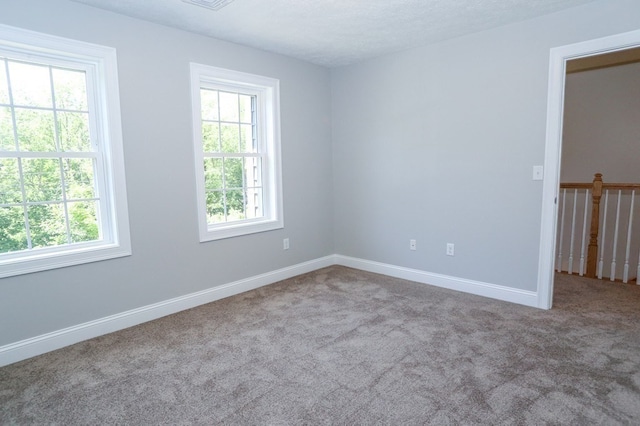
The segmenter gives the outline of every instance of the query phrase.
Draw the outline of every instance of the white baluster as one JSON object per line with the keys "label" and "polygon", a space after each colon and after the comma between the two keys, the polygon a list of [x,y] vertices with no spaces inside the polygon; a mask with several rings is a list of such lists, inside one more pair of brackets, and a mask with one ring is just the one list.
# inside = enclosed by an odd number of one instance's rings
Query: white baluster
{"label": "white baluster", "polygon": [[639,253],[638,264],[636,275],[636,284],[639,285],[640,285],[640,255]]}
{"label": "white baluster", "polygon": [[614,232],[613,250],[611,268],[611,275],[610,280],[615,282],[616,265],[617,249],[617,245],[619,225],[620,206],[621,198],[621,190],[619,190],[618,193],[617,205],[616,214],[616,218]]}
{"label": "white baluster", "polygon": [[568,274],[572,275],[573,271],[573,258],[574,250],[575,230],[577,199],[577,189],[574,189],[573,203],[572,214],[571,231],[570,238],[569,255],[568,270]]}
{"label": "white baluster", "polygon": [[627,240],[625,256],[625,260],[623,272],[623,283],[627,283],[629,276],[629,264],[630,248],[632,228],[633,216],[633,212],[635,193],[634,189],[631,194],[631,199],[629,211],[628,227],[627,234]]}
{"label": "white baluster", "polygon": [[558,254],[557,271],[560,272],[562,271],[562,253],[563,243],[564,229],[565,217],[566,195],[566,189],[563,189],[562,194],[562,210],[560,226],[560,232],[558,240],[559,240],[558,247]]}
{"label": "white baluster", "polygon": [[579,276],[583,276],[585,272],[585,255],[586,241],[587,243],[586,237],[588,204],[589,196],[589,189],[587,189],[585,193],[585,198],[583,218],[582,240],[581,245],[581,254],[580,259]]}
{"label": "white baluster", "polygon": [[602,228],[602,236],[601,241],[599,245],[599,249],[600,253],[598,268],[598,279],[602,279],[603,275],[604,259],[604,249],[606,229],[607,219],[608,202],[609,190],[605,190],[605,194],[604,215],[603,220],[601,228]]}

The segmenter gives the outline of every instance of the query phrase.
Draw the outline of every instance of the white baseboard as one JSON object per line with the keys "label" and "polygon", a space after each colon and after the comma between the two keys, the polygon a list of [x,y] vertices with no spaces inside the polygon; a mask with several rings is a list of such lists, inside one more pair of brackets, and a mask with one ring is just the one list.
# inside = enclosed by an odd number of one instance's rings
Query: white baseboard
{"label": "white baseboard", "polygon": [[335,255],[335,264],[375,273],[408,280],[486,297],[534,307],[538,307],[538,297],[536,292],[521,290],[493,284],[465,279],[428,272],[356,258],[340,255]]}
{"label": "white baseboard", "polygon": [[84,323],[13,343],[0,347],[0,367],[86,340],[123,329],[221,299],[248,291],[305,273],[333,265],[339,265],[459,291],[533,307],[537,307],[537,293],[487,283],[448,276],[356,258],[340,255],[331,255],[205,290],[189,294]]}
{"label": "white baseboard", "polygon": [[335,264],[335,256],[331,255],[325,257],[302,263],[220,286],[171,299],[84,323],[13,343],[0,347],[0,367],[86,340],[133,326],[172,314],[254,289],[302,274]]}

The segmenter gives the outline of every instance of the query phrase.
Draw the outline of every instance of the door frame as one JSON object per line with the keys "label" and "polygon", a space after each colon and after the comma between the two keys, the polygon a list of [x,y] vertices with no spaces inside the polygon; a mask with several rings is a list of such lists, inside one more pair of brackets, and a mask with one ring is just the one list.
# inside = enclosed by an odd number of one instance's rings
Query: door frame
{"label": "door frame", "polygon": [[552,48],[550,54],[547,108],[547,119],[544,166],[545,174],[542,193],[541,237],[539,252],[539,262],[537,292],[539,308],[548,309],[552,307],[556,247],[557,199],[559,191],[563,125],[566,64],[567,60],[598,55],[640,46],[640,30],[633,31],[568,45]]}

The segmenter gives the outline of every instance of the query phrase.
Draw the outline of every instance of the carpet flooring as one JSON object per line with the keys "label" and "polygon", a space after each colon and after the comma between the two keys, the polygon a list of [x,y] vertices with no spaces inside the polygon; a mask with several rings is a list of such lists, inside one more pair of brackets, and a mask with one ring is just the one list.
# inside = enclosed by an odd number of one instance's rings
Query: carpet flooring
{"label": "carpet flooring", "polygon": [[341,267],[333,266],[0,368],[0,424],[30,424],[91,425],[99,424],[378,425],[436,424],[441,425],[640,424],[640,287],[557,275],[553,310],[544,311]]}

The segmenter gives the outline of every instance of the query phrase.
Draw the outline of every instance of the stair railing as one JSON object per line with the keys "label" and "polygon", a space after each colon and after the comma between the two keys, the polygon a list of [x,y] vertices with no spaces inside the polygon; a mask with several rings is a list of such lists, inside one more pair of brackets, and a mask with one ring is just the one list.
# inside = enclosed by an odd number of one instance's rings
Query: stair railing
{"label": "stair railing", "polygon": [[[591,183],[560,183],[559,220],[557,243],[557,257],[556,269],[571,274],[575,273],[601,279],[605,276],[614,282],[620,275],[623,283],[635,280],[639,285],[640,269],[640,224],[638,220],[640,215],[637,211],[636,193],[640,193],[640,183],[603,183],[602,173],[596,173]],[[624,263],[620,266],[618,260],[618,251],[624,251]],[[587,245],[587,226],[589,222],[589,233]],[[601,202],[604,198],[604,204],[601,209]],[[576,247],[578,239],[580,246]]]}

